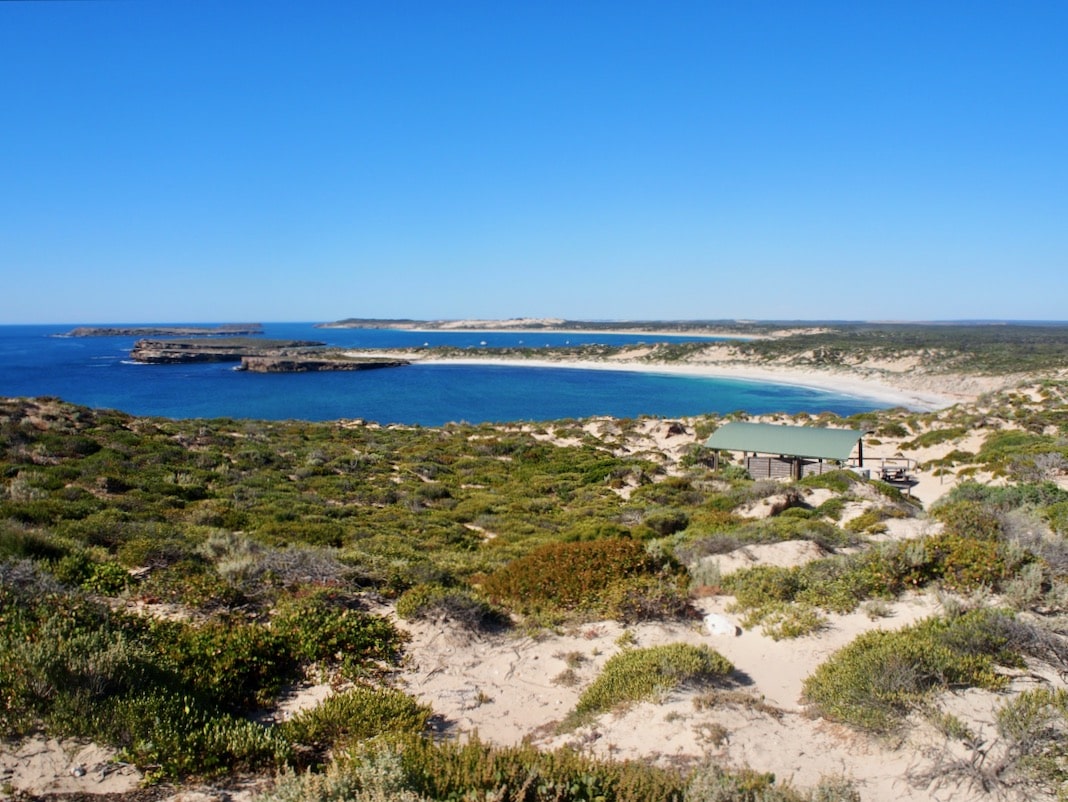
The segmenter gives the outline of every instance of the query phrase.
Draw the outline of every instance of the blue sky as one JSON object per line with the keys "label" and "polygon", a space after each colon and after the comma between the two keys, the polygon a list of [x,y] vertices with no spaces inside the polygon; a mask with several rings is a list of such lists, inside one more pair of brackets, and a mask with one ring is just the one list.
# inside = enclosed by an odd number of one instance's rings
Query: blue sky
{"label": "blue sky", "polygon": [[63,0],[0,3],[0,278],[0,323],[332,320],[349,316],[437,318],[549,316],[579,319],[1068,319],[1068,5],[1063,2],[799,2],[412,2]]}

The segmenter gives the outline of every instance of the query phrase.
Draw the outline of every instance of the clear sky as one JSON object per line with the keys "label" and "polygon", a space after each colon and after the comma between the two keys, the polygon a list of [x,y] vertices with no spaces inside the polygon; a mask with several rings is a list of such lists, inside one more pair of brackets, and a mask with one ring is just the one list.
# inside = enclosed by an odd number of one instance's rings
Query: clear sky
{"label": "clear sky", "polygon": [[436,318],[547,316],[583,319],[1068,319],[1068,2],[910,0],[629,2],[459,0],[350,2],[318,0],[57,0],[0,4],[0,323],[58,323],[331,320],[350,316]]}

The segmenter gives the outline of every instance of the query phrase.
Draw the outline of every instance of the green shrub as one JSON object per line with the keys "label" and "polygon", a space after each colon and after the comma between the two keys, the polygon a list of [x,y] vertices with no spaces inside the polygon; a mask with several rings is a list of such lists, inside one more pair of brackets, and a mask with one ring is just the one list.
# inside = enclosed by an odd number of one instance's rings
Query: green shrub
{"label": "green shrub", "polygon": [[932,515],[943,523],[945,532],[952,535],[990,540],[998,539],[1002,533],[1002,524],[1000,515],[987,505],[981,502],[964,500],[940,505],[932,510]]}
{"label": "green shrub", "polygon": [[932,693],[950,687],[979,687],[996,690],[1005,684],[1006,678],[996,672],[996,665],[1018,666],[1022,664],[1018,656],[1007,649],[1006,616],[991,610],[975,610],[952,618],[930,618],[898,631],[874,631],[863,634],[833,655],[804,681],[803,696],[821,716],[882,734],[894,730],[909,712],[924,703]]}
{"label": "green shrub", "polygon": [[397,601],[396,611],[399,618],[411,620],[430,620],[447,619],[471,630],[495,629],[507,625],[508,619],[506,615],[464,589],[430,584],[420,584],[404,592]]}
{"label": "green shrub", "polygon": [[406,789],[407,780],[399,753],[391,748],[361,753],[345,762],[331,761],[323,772],[308,771],[298,774],[289,769],[281,774],[269,792],[256,798],[256,802],[364,802],[428,802],[426,798]]}
{"label": "green shrub", "polygon": [[905,518],[908,514],[897,507],[891,506],[884,506],[870,509],[857,516],[846,523],[845,528],[852,532],[880,533],[886,531],[885,520]]}
{"label": "green shrub", "polygon": [[244,712],[269,703],[276,697],[284,682],[295,673],[296,663],[278,635],[262,625],[235,620],[211,620],[203,622],[152,621],[150,625],[151,638],[162,665],[176,674],[183,685],[214,705],[236,712]]}
{"label": "green shrub", "polygon": [[[125,749],[125,759],[169,776],[276,766],[289,757],[288,745],[275,732],[230,714],[185,675],[175,671],[141,622],[112,613],[105,607],[75,593],[36,594],[7,581],[0,585],[0,725],[11,737],[40,727],[49,734],[84,737]],[[220,665],[217,655],[200,655],[212,670]]]}
{"label": "green shrub", "polygon": [[886,422],[878,426],[875,433],[880,437],[888,438],[902,438],[907,437],[909,433],[907,428],[899,422]]}
{"label": "green shrub", "polygon": [[757,609],[742,622],[744,626],[749,627],[759,624],[765,634],[774,640],[791,639],[811,634],[820,630],[826,625],[826,618],[818,613],[814,608],[801,604],[781,604],[765,605]]}
{"label": "green shrub", "polygon": [[664,537],[685,530],[690,524],[689,515],[684,511],[676,509],[658,509],[646,513],[642,519],[642,525],[652,530],[656,537]]}
{"label": "green shrub", "polygon": [[908,450],[915,450],[930,447],[961,438],[968,434],[969,430],[964,427],[957,426],[943,429],[933,429],[919,435],[911,441],[903,444],[901,449]]}
{"label": "green shrub", "polygon": [[59,560],[67,554],[69,548],[47,533],[42,531],[30,528],[13,520],[0,521],[0,561],[21,559],[48,560]]}
{"label": "green shrub", "polygon": [[91,722],[99,715],[98,706],[106,704],[110,698],[128,693],[152,677],[148,655],[139,642],[124,631],[123,623],[103,607],[78,596],[57,593],[35,599],[20,598],[10,591],[0,590],[0,718],[6,732],[17,734],[41,720],[50,728],[90,736]]}
{"label": "green shrub", "polygon": [[938,568],[943,586],[949,590],[967,592],[983,586],[999,590],[1004,581],[1014,573],[1018,566],[1007,562],[1005,546],[998,542],[945,533],[927,539],[932,561]]}
{"label": "green shrub", "polygon": [[1023,779],[1051,794],[1063,793],[1068,785],[1068,690],[1043,687],[1025,691],[1015,696],[998,710],[996,717],[997,732],[1007,744],[1006,774]]}
{"label": "green shrub", "polygon": [[404,771],[410,790],[433,800],[503,799],[527,802],[681,802],[686,783],[680,771],[650,766],[643,762],[621,762],[600,760],[566,749],[547,752],[528,745],[509,747],[492,747],[473,738],[463,743],[451,741],[438,743],[425,739],[405,741],[400,751]]}
{"label": "green shrub", "polygon": [[1059,443],[1055,437],[1016,430],[1005,430],[994,432],[987,436],[978,453],[978,458],[994,470],[1004,470],[1013,460],[1022,456],[1030,456],[1047,453],[1060,453],[1063,449],[1063,444]]}
{"label": "green shrub", "polygon": [[338,668],[346,679],[354,679],[376,674],[399,660],[403,637],[388,619],[359,610],[352,599],[340,593],[325,589],[312,589],[281,597],[273,613],[270,629],[293,658],[304,663],[315,662]]}
{"label": "green shrub", "polygon": [[317,706],[300,712],[283,725],[284,736],[293,743],[313,747],[321,750],[342,748],[353,742],[387,734],[409,733],[418,734],[425,729],[432,712],[430,708],[419,704],[411,697],[397,690],[358,685],[350,689],[330,696]]}
{"label": "green shrub", "polygon": [[1019,569],[1026,555],[1011,553],[1012,549],[1005,544],[994,540],[982,540],[945,532],[935,536],[883,546],[871,552],[860,560],[867,583],[871,588],[883,594],[895,595],[903,590],[918,588],[940,580],[947,589],[966,592],[983,586],[997,589]]}
{"label": "green shrub", "polygon": [[641,649],[628,649],[612,657],[605,665],[600,675],[581,695],[573,712],[564,726],[577,726],[583,720],[621,705],[637,702],[688,684],[704,684],[726,678],[734,669],[731,663],[710,648],[678,643]]}
{"label": "green shrub", "polygon": [[806,476],[797,482],[797,486],[828,489],[840,493],[847,493],[853,486],[861,481],[857,475],[849,471],[843,470],[838,470]]}
{"label": "green shrub", "polygon": [[721,464],[716,474],[718,477],[728,481],[752,481],[752,478],[746,468],[740,465],[728,464]]}
{"label": "green shrub", "polygon": [[1068,501],[1063,501],[1049,506],[1044,512],[1044,516],[1051,529],[1058,534],[1062,535],[1068,535]]}
{"label": "green shrub", "polygon": [[735,596],[738,607],[743,609],[760,607],[771,603],[792,601],[802,587],[800,569],[767,565],[760,565],[732,573],[723,579],[723,590]]}
{"label": "green shrub", "polygon": [[692,773],[687,786],[685,797],[687,802],[777,802],[790,800],[792,796],[779,793],[775,786],[775,774],[745,770],[735,773],[729,772],[716,765],[698,768]]}
{"label": "green shrub", "polygon": [[751,769],[729,772],[716,765],[698,767],[691,775],[685,796],[686,802],[861,802],[861,797],[855,786],[847,779],[834,776],[822,778],[815,788],[806,793],[789,785],[776,785],[774,774],[757,772]]}
{"label": "green shrub", "polygon": [[278,730],[204,706],[193,696],[162,690],[155,690],[122,697],[106,708],[106,718],[100,728],[107,741],[124,747],[122,758],[143,767],[151,767],[147,777],[155,780],[162,777],[177,778],[190,774],[213,775],[281,766],[291,759],[291,746]]}

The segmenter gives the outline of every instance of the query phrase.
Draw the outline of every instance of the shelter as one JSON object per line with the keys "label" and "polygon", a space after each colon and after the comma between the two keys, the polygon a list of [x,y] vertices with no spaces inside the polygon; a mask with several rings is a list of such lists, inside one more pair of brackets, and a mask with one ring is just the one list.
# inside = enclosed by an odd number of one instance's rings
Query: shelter
{"label": "shelter", "polygon": [[848,429],[836,429],[757,423],[731,422],[719,427],[704,444],[715,452],[714,465],[718,468],[718,451],[739,451],[746,454],[746,468],[754,478],[801,478],[805,475],[836,469],[851,460],[855,448],[857,452],[856,467],[863,467],[863,431]]}

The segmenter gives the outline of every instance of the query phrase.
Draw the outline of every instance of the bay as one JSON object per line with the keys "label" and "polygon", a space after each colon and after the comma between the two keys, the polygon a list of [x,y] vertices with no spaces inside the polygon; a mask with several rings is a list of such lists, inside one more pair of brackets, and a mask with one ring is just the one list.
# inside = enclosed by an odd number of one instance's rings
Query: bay
{"label": "bay", "polygon": [[[578,418],[596,415],[672,417],[743,410],[752,414],[830,411],[845,416],[886,406],[878,400],[790,385],[637,372],[546,367],[454,364],[419,364],[387,370],[286,374],[259,374],[235,371],[232,364],[141,365],[127,359],[137,337],[62,337],[74,326],[0,326],[0,396],[53,396],[92,407],[117,409],[134,414],[178,418],[237,418],[322,420],[351,419],[436,426],[451,422],[473,423]],[[554,345],[603,344],[612,345],[708,339],[699,337],[612,333],[423,331],[383,329],[320,329],[309,323],[264,323],[267,338],[310,339],[348,348],[400,348],[441,345],[473,349],[500,347],[539,348]]]}

